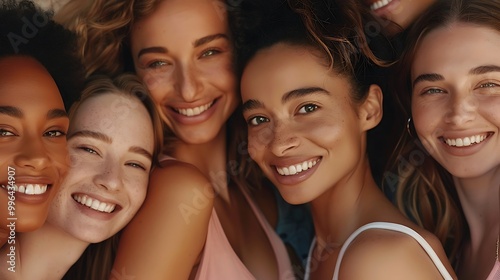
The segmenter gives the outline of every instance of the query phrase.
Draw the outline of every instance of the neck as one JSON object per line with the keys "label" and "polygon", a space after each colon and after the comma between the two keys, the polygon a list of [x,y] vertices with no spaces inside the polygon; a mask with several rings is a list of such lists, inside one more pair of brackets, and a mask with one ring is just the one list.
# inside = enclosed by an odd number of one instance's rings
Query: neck
{"label": "neck", "polygon": [[[9,271],[1,271],[0,275],[2,279],[61,279],[69,268],[76,262],[85,249],[89,244],[73,237],[62,230],[47,223],[35,231],[26,233],[18,233],[14,249],[16,257],[15,262],[15,272]],[[0,249],[0,262],[4,263],[8,261],[7,256],[11,249],[8,244]]]}
{"label": "neck", "polygon": [[208,142],[200,144],[191,144],[179,141],[179,142],[175,147],[173,156],[177,159],[184,162],[189,163],[198,168],[206,177],[210,179],[215,190],[220,196],[228,199],[227,178],[227,156],[226,133],[226,127],[223,126],[217,136]]}
{"label": "neck", "polygon": [[385,197],[374,181],[366,158],[353,173],[349,174],[319,197],[311,202],[311,213],[313,218],[316,234],[318,241],[322,241],[335,246],[341,246],[353,231],[363,225],[370,222],[388,220],[398,221],[402,217],[397,210]]}

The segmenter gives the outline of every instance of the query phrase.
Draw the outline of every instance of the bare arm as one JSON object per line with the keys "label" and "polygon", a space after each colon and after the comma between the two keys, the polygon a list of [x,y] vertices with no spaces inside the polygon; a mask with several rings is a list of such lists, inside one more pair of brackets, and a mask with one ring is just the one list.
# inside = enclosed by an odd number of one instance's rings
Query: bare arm
{"label": "bare arm", "polygon": [[147,197],[142,207],[132,221],[125,229],[121,238],[117,254],[110,279],[115,279],[121,276],[135,276],[135,279],[188,279],[191,271],[203,249],[207,233],[208,224],[213,207],[213,190],[209,181],[195,168],[190,165],[176,161],[172,161],[162,168],[155,170],[151,176]]}
{"label": "bare arm", "polygon": [[[340,275],[339,279],[396,280],[403,279],[407,280],[432,279],[443,279],[437,268],[423,248],[411,237],[400,233],[383,231],[372,231],[362,234],[354,241],[346,252],[340,270]],[[434,249],[453,279],[457,279],[442,249],[440,243],[436,244],[437,239],[433,240],[426,239]]]}

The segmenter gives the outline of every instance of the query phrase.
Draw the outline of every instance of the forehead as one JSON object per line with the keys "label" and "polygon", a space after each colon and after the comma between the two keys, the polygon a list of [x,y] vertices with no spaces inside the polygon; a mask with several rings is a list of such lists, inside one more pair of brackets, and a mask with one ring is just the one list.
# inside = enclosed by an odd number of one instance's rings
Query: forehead
{"label": "forehead", "polygon": [[45,105],[50,106],[50,109],[57,108],[63,108],[62,99],[58,88],[49,72],[37,61],[31,57],[21,56],[12,56],[0,58],[0,103],[3,105],[22,107],[21,105],[26,105],[33,104],[39,107]]}
{"label": "forehead", "polygon": [[90,130],[104,133],[114,137],[114,134],[120,134],[120,141],[125,141],[124,134],[137,135],[150,135],[152,130],[152,124],[148,113],[146,109],[138,99],[114,93],[107,93],[89,98],[82,103],[70,121],[70,132],[80,130]]}
{"label": "forehead", "polygon": [[140,20],[133,26],[132,33],[132,43],[136,37],[147,41],[149,40],[154,41],[155,38],[168,36],[169,37],[183,37],[187,36],[197,38],[205,36],[207,32],[211,34],[216,33],[227,32],[228,28],[227,23],[227,15],[226,6],[222,1],[206,0],[165,0],[160,3],[155,11],[150,15]]}
{"label": "forehead", "polygon": [[277,92],[284,93],[301,87],[314,85],[319,86],[325,85],[326,81],[332,78],[333,71],[320,62],[321,58],[308,47],[298,46],[294,46],[282,43],[279,43],[268,48],[259,51],[249,62],[245,68],[243,73],[241,85],[243,98],[251,98],[247,96],[257,87],[261,86],[266,88],[266,92]]}
{"label": "forehead", "polygon": [[488,27],[473,24],[459,23],[454,24],[436,29],[427,34],[421,41],[416,51],[412,66],[412,74],[413,78],[417,75],[430,70],[439,72],[444,71],[450,71],[452,72],[470,70],[471,67],[500,63],[500,52],[497,50],[500,45],[500,32]]}

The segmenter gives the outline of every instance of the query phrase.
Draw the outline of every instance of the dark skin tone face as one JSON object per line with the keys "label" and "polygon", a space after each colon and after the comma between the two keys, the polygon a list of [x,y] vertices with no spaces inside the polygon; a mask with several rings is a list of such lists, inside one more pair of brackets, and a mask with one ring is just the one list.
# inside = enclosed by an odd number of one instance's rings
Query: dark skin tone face
{"label": "dark skin tone face", "polygon": [[[2,156],[0,160],[0,183],[2,187],[0,191],[0,238],[9,232],[7,226],[9,217],[17,217],[15,230],[19,232],[33,231],[43,224],[47,216],[48,208],[53,197],[59,187],[60,182],[67,170],[67,158],[66,135],[69,122],[59,90],[52,77],[40,63],[31,57],[21,56],[0,57],[0,116],[0,152]],[[9,212],[7,205],[12,199],[7,188],[15,183],[15,211]],[[14,176],[9,178],[8,170]]]}

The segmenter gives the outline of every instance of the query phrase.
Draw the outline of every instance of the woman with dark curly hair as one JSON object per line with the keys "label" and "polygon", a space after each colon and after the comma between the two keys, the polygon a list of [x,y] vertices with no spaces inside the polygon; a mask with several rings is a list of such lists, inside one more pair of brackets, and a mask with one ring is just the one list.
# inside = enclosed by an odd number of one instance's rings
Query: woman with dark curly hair
{"label": "woman with dark curly hair", "polygon": [[[367,131],[375,127],[382,119],[382,91],[373,78],[366,74],[381,64],[364,42],[364,32],[346,28],[348,21],[336,21],[342,3],[333,1],[290,1],[293,12],[278,2],[273,9],[256,9],[255,15],[247,12],[258,1],[269,7],[269,1],[249,0],[243,12],[247,13],[239,23],[240,38],[236,50],[240,53],[239,65],[242,73],[241,90],[244,117],[248,125],[249,152],[268,178],[276,185],[284,199],[293,204],[310,203],[316,237],[311,247],[304,279],[453,279],[453,272],[439,241],[435,236],[410,221],[386,198],[375,182],[366,153],[367,145]],[[373,48],[378,43],[375,38],[371,38]]]}
{"label": "woman with dark curly hair", "polygon": [[19,3],[12,1],[4,1],[0,7],[0,167],[0,182],[2,186],[0,193],[0,244],[8,242],[7,246],[14,248],[16,244],[16,232],[32,231],[40,227],[46,219],[48,208],[56,192],[67,169],[66,134],[69,122],[66,110],[78,96],[83,82],[80,73],[81,65],[74,54],[76,45],[74,35],[52,20],[50,15],[35,7],[33,3],[26,1]]}

